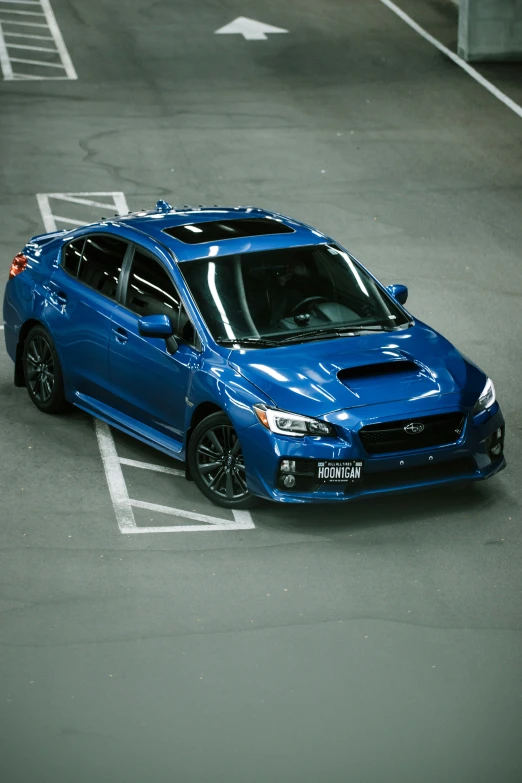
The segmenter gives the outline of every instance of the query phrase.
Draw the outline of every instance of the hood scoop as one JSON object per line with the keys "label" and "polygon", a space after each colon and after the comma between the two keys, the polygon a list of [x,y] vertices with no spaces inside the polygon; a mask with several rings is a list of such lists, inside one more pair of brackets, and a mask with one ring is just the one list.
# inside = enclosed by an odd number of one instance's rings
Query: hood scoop
{"label": "hood scoop", "polygon": [[338,380],[363,404],[367,404],[404,399],[411,399],[428,396],[438,393],[439,389],[437,381],[429,370],[424,366],[414,361],[405,358],[388,361],[381,361],[339,370],[337,374]]}
{"label": "hood scoop", "polygon": [[416,362],[405,359],[374,363],[342,369],[337,374],[338,379],[348,386],[352,386],[352,382],[363,381],[367,379],[376,380],[381,377],[384,378],[391,376],[404,375],[416,376],[425,370],[419,366]]}

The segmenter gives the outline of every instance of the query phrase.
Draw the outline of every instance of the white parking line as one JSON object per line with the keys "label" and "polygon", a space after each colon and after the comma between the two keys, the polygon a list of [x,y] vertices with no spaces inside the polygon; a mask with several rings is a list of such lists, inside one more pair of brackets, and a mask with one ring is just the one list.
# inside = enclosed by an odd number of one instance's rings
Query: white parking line
{"label": "white parking line", "polygon": [[89,193],[54,193],[44,194],[48,197],[56,199],[60,199],[67,202],[92,207],[98,207],[104,210],[114,207],[110,204],[105,201],[96,200],[92,198],[87,198],[87,196],[101,196],[113,198],[114,206],[118,210],[119,214],[127,214],[128,208],[125,196],[123,192],[91,192]]}
{"label": "white parking line", "polygon": [[[53,63],[48,63],[43,61],[21,58],[14,57],[10,57],[11,63],[15,62],[18,63],[22,63],[34,65],[38,65],[43,67],[56,68],[62,68],[61,64]],[[22,78],[26,78],[26,75],[22,75]],[[31,78],[36,78],[35,76]]]}
{"label": "white parking line", "polygon": [[169,474],[180,477],[184,477],[185,473],[181,470],[175,469],[131,459],[125,458],[120,458],[120,463],[124,465],[135,467],[152,471]]}
{"label": "white parking line", "polygon": [[120,531],[124,533],[133,533],[137,529],[132,508],[129,502],[129,498],[125,481],[112,435],[108,426],[99,420],[95,420],[95,429],[111,498]]}
{"label": "white parking line", "polygon": [[464,60],[451,50],[445,46],[420,26],[408,15],[394,3],[390,0],[379,0],[385,5],[422,37],[442,52],[476,81],[516,114],[522,118],[522,107],[516,103],[490,82]]}
{"label": "white parking line", "polygon": [[[74,80],[78,78],[53,12],[49,0],[0,0],[0,65],[5,80]],[[29,56],[25,58],[12,56],[12,50],[21,50],[41,52],[51,55],[48,59],[37,59]],[[54,46],[35,46],[18,42],[12,42],[11,38],[35,40],[49,40]],[[53,68],[61,71],[61,75],[51,75]],[[49,35],[37,35],[40,30]],[[39,10],[25,10],[28,6]],[[28,32],[23,28],[32,28]],[[24,66],[21,70],[18,65]]]}
{"label": "white parking line", "polygon": [[[48,28],[48,25],[44,23],[38,23],[28,22],[9,20],[3,20],[4,24],[16,24],[17,27],[24,26],[40,28]],[[4,30],[4,35],[6,34]],[[0,24],[1,22],[2,20],[0,20]],[[1,14],[1,7],[0,12]]]}
{"label": "white parking line", "polygon": [[19,37],[27,39],[36,40],[42,40],[51,41],[53,40],[51,36],[47,36],[30,34],[12,32],[10,33],[4,33],[4,37]]}
{"label": "white parking line", "polygon": [[159,513],[191,519],[213,525],[221,525],[226,524],[227,528],[226,520],[211,516],[190,511],[167,506],[134,499],[130,499],[129,502],[131,506],[141,508]]}
{"label": "white parking line", "polygon": [[14,78],[12,66],[9,57],[5,40],[3,34],[1,21],[0,23],[0,65],[5,80],[13,80]]}
{"label": "white parking line", "polygon": [[37,51],[44,52],[53,53],[56,51],[53,49],[48,47],[44,47],[24,44],[13,44],[9,43],[8,45],[10,49],[17,49]]}
{"label": "white parking line", "polygon": [[[160,466],[119,457],[109,426],[99,420],[95,420],[95,428],[110,494],[121,534],[135,534],[158,533],[219,531],[242,530],[256,528],[248,511],[232,511],[234,522],[228,522],[221,518],[130,498],[121,465],[130,465],[138,468],[184,476],[184,472],[164,468]],[[188,525],[144,527],[136,525],[133,508],[140,508],[167,515],[204,523],[200,525]]]}

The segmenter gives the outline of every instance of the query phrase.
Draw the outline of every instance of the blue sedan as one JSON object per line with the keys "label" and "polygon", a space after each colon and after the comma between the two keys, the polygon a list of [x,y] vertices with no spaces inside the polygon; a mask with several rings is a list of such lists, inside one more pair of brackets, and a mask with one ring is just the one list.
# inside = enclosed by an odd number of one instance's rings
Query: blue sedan
{"label": "blue sedan", "polygon": [[71,403],[186,464],[186,474],[213,503],[229,508],[247,508],[259,497],[288,503],[343,502],[359,496],[488,478],[504,468],[504,421],[491,379],[446,339],[406,311],[407,288],[402,285],[383,286],[343,247],[317,230],[287,217],[255,208],[176,208],[159,201],[156,208],[72,230],[35,236],[13,260],[4,300],[4,332],[17,386],[26,386],[33,403],[44,413],[58,413]]}

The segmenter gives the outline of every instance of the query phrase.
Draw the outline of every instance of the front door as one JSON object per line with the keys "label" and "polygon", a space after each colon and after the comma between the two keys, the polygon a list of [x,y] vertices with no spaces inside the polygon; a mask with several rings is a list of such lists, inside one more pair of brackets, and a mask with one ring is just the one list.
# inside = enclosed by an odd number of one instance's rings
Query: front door
{"label": "front door", "polygon": [[116,307],[112,316],[110,344],[110,364],[111,388],[115,407],[132,418],[182,443],[185,429],[186,399],[192,376],[199,362],[199,352],[191,345],[189,340],[178,339],[178,348],[174,351],[173,341],[140,336],[138,329],[139,317],[155,314],[167,314],[171,320],[175,332],[179,331],[180,315],[183,311],[179,295],[168,271],[160,261],[136,246],[126,288],[122,293],[123,304]]}
{"label": "front door", "polygon": [[109,339],[112,315],[116,305],[116,295],[124,257],[129,247],[128,243],[108,234],[90,234],[65,245],[62,251],[59,265],[52,277],[46,291],[47,305],[45,310],[47,322],[58,349],[66,380],[77,394],[110,404],[109,349]]}

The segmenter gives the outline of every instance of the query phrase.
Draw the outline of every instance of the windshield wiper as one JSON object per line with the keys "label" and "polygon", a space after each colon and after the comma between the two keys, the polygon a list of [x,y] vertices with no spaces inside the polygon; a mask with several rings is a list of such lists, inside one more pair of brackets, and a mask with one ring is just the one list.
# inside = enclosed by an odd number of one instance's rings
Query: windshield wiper
{"label": "windshield wiper", "polygon": [[374,322],[367,324],[359,324],[351,326],[327,327],[301,332],[297,332],[281,340],[276,340],[260,337],[217,338],[216,342],[221,345],[248,345],[264,347],[273,347],[294,342],[303,342],[320,338],[331,339],[350,335],[354,336],[362,332],[369,331],[391,331],[396,327],[388,321]]}
{"label": "windshield wiper", "polygon": [[297,333],[278,342],[278,344],[283,344],[292,342],[303,341],[310,339],[315,339],[319,337],[331,338],[352,335],[365,331],[389,331],[393,329],[388,322],[382,323],[375,322],[367,325],[356,325],[348,327],[330,328],[317,329],[304,332]]}
{"label": "windshield wiper", "polygon": [[238,337],[236,338],[217,338],[216,342],[221,345],[233,345],[237,344],[242,345],[244,344],[249,345],[253,345],[268,347],[272,347],[278,345],[280,341],[276,341],[263,338],[249,337]]}

